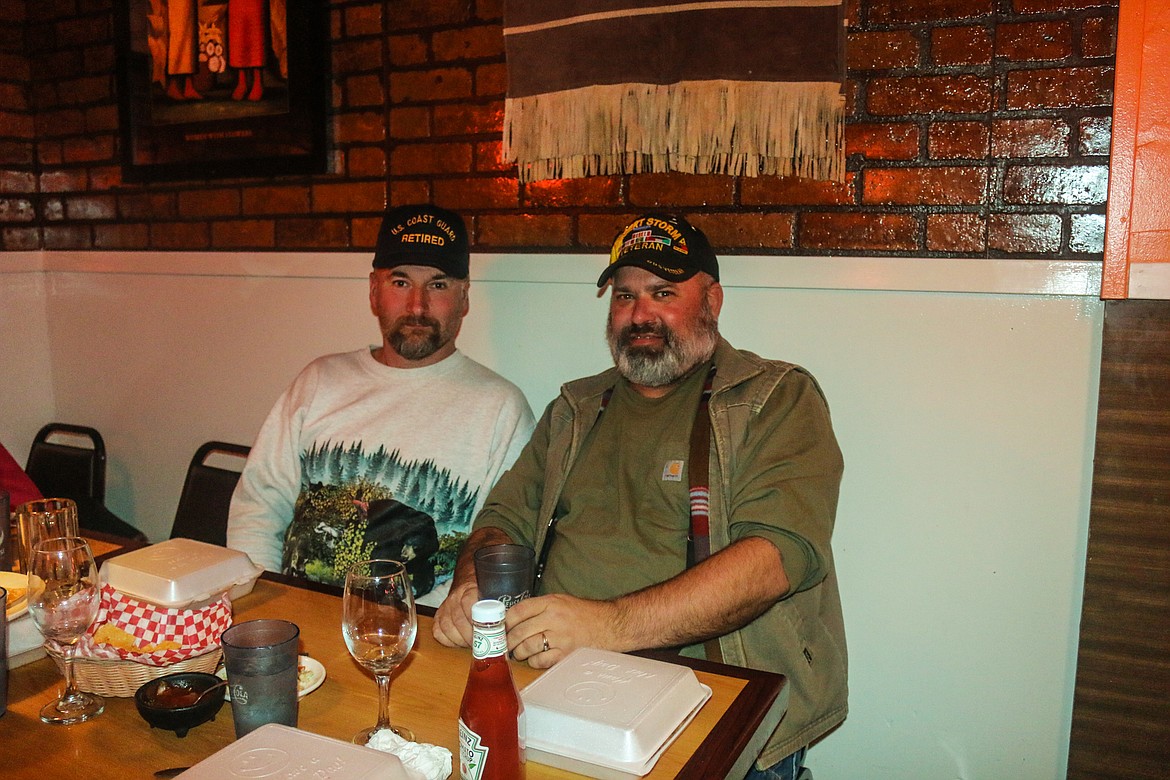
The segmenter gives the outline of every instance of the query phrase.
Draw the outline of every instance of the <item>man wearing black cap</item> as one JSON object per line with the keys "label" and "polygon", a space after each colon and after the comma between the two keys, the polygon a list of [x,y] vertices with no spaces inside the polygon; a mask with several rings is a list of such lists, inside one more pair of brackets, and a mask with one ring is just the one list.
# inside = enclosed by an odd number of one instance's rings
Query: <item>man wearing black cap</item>
{"label": "man wearing black cap", "polygon": [[447,591],[456,554],[490,488],[515,459],[533,429],[532,413],[519,388],[457,351],[455,341],[469,306],[469,247],[464,223],[456,213],[432,206],[402,206],[386,213],[379,233],[369,280],[369,305],[379,324],[382,343],[352,352],[325,356],[308,365],[279,399],[259,432],[231,503],[227,546],[242,550],[267,569],[340,585],[351,563],[376,556],[404,560],[420,603],[438,605]]}
{"label": "man wearing black cap", "polygon": [[843,721],[847,707],[845,639],[830,542],[843,465],[825,401],[815,379],[800,367],[737,350],[719,336],[717,320],[724,300],[717,260],[704,235],[680,217],[648,214],[627,226],[616,239],[598,286],[612,285],[606,334],[616,368],[566,384],[547,410],[517,462],[491,492],[458,563],[450,594],[436,614],[434,636],[445,645],[466,645],[471,639],[468,612],[477,590],[471,554],[484,545],[513,542],[530,546],[537,553],[536,595],[509,608],[507,641],[515,657],[543,669],[579,646],[625,651],[677,647],[684,655],[784,673],[791,684],[789,708],[748,777],[791,778],[800,770],[806,747]]}

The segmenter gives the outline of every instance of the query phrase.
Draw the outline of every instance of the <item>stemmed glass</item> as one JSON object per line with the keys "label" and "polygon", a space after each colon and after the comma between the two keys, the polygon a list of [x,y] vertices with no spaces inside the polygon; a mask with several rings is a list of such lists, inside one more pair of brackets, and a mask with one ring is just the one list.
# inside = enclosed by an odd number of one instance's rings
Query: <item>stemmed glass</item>
{"label": "stemmed glass", "polygon": [[365,745],[374,733],[387,728],[407,740],[414,740],[411,730],[390,724],[388,716],[390,678],[393,671],[407,656],[415,640],[417,629],[417,616],[409,578],[403,565],[395,560],[376,559],[356,563],[347,573],[344,587],[342,628],[345,642],[350,653],[358,663],[373,673],[378,685],[379,711],[376,724],[359,732],[353,739],[354,743]]}
{"label": "stemmed glass", "polygon": [[72,662],[74,646],[97,617],[100,603],[100,584],[98,570],[88,543],[80,537],[56,537],[37,540],[30,555],[28,572],[29,576],[28,605],[36,625],[46,640],[53,640],[64,647],[63,660],[65,687],[59,698],[45,705],[40,712],[41,721],[54,724],[70,724],[82,722],[96,716],[104,710],[104,699],[94,694],[80,691],[75,687]]}

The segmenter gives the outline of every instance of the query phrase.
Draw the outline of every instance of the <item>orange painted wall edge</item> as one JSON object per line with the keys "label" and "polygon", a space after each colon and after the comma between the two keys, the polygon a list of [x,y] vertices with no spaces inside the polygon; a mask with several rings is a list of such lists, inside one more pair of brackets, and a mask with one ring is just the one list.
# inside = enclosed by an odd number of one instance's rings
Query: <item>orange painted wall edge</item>
{"label": "orange painted wall edge", "polygon": [[1135,209],[1163,203],[1165,182],[1143,175],[1143,171],[1152,171],[1162,167],[1167,161],[1150,161],[1150,155],[1165,154],[1166,143],[1150,144],[1152,134],[1163,142],[1170,142],[1170,131],[1163,126],[1142,121],[1142,111],[1165,110],[1165,85],[1156,77],[1170,68],[1170,26],[1163,23],[1170,8],[1170,0],[1121,0],[1119,10],[1109,188],[1104,253],[1102,297],[1108,299],[1128,298],[1132,264],[1143,261],[1170,262],[1170,258],[1135,257],[1135,232],[1139,224],[1148,225],[1161,217],[1144,213],[1136,220]]}

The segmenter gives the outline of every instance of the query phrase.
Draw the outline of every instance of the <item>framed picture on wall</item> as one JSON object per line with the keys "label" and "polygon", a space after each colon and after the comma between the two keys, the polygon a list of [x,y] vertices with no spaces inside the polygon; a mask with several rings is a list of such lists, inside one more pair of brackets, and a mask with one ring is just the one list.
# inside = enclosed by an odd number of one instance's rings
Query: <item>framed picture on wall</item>
{"label": "framed picture on wall", "polygon": [[325,168],[329,52],[324,31],[328,29],[323,0],[115,0],[118,11],[116,45],[123,175],[127,182],[321,172]]}

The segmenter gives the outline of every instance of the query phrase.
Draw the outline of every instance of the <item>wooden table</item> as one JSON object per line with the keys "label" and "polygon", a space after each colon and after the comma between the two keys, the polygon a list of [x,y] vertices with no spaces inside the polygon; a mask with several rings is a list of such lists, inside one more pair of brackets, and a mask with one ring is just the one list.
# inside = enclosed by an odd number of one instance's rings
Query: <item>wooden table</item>
{"label": "wooden table", "polygon": [[[106,698],[106,711],[92,721],[67,727],[42,724],[37,714],[63,682],[52,660],[45,658],[10,671],[8,713],[0,719],[1,773],[7,778],[83,777],[87,780],[149,778],[155,769],[194,764],[235,739],[230,707],[227,703],[213,722],[199,726],[180,739],[172,732],[150,729],[139,716],[131,698]],[[278,576],[264,575],[250,594],[237,600],[234,609],[236,622],[258,618],[284,618],[300,625],[303,651],[320,661],[328,672],[323,685],[300,701],[299,728],[346,741],[377,718],[377,701],[375,680],[350,658],[339,630],[341,605],[335,589],[302,585]],[[742,776],[785,710],[787,694],[783,676],[700,661],[686,661],[714,694],[647,777],[653,780],[676,777],[694,780]],[[397,671],[391,686],[390,719],[413,730],[417,741],[442,745],[456,753],[458,710],[470,660],[469,650],[442,647],[431,636],[431,609],[420,608],[418,639],[408,660]],[[580,777],[575,774],[529,761],[528,780]],[[519,688],[540,674],[522,664],[512,665]]]}
{"label": "wooden table", "polygon": [[110,557],[147,546],[146,542],[90,530],[82,529],[82,535],[90,545],[91,551],[99,564],[106,559]]}
{"label": "wooden table", "polygon": [[[81,529],[81,536],[89,543],[92,553],[99,564],[106,558],[146,546],[148,542],[138,540],[88,529]],[[15,529],[10,527],[10,532],[5,542],[15,538]],[[13,570],[23,571],[23,567],[14,563]]]}

